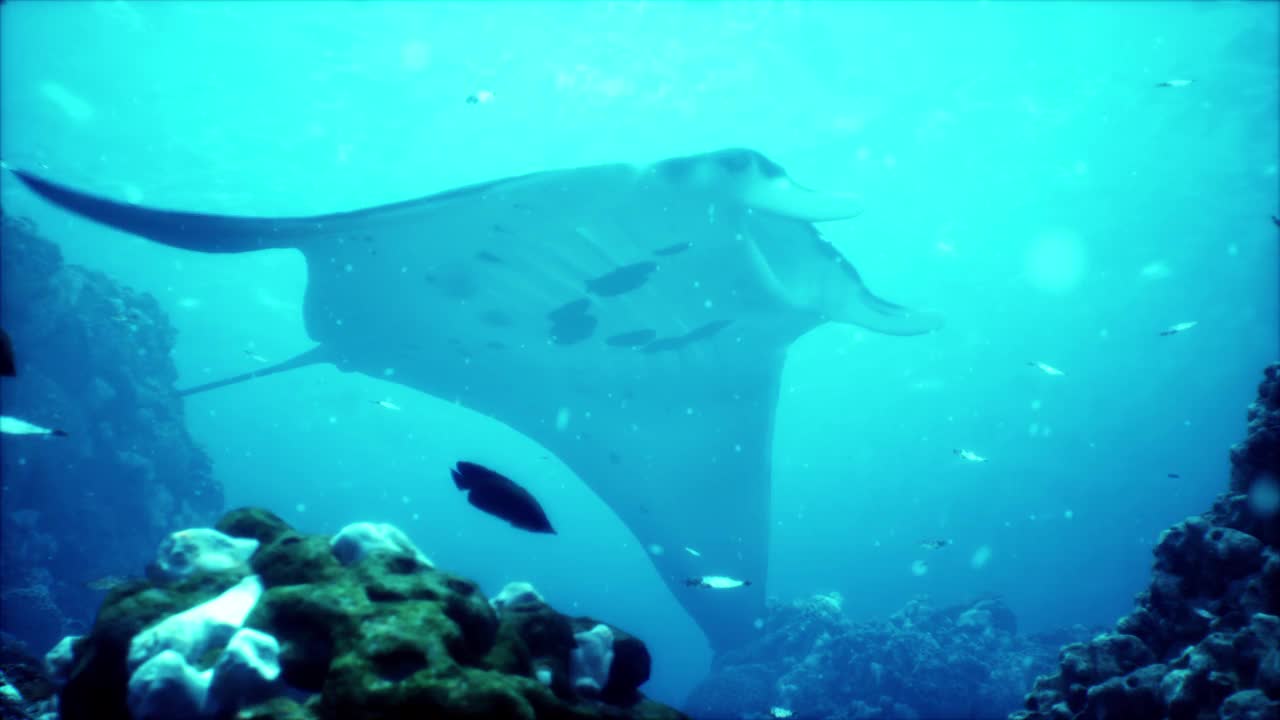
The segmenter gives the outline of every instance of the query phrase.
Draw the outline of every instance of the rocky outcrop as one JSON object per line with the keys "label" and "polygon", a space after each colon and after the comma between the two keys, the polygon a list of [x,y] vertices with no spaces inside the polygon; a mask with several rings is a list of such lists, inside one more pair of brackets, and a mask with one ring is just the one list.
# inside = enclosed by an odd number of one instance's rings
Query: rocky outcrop
{"label": "rocky outcrop", "polygon": [[56,711],[54,697],[55,685],[41,662],[27,652],[24,645],[13,640],[10,636],[0,633],[0,718],[7,720],[56,720]]}
{"label": "rocky outcrop", "polygon": [[101,274],[63,263],[57,248],[26,221],[4,216],[0,236],[0,324],[12,339],[17,359],[17,376],[2,378],[4,414],[67,431],[69,436],[0,435],[0,470],[5,486],[0,498],[0,627],[41,653],[67,634],[84,630],[102,593],[85,588],[85,582],[124,572],[125,558],[147,557],[161,537],[176,528],[210,523],[222,509],[222,490],[212,477],[209,459],[192,441],[185,428],[182,404],[173,387],[177,374],[169,355],[177,334],[154,299],[121,286]]}
{"label": "rocky outcrop", "polygon": [[1026,710],[1013,714],[1013,720],[1103,720],[1108,718],[1189,720],[1203,718],[1280,718],[1280,490],[1280,365],[1268,366],[1255,403],[1248,408],[1248,437],[1231,449],[1231,477],[1229,491],[1218,497],[1211,511],[1186,519],[1163,532],[1155,548],[1155,563],[1149,588],[1138,595],[1135,610],[1118,621],[1113,631],[1062,649],[1058,672],[1038,678],[1025,701]]}
{"label": "rocky outcrop", "polygon": [[[1058,644],[1053,640],[1017,635],[1014,614],[999,598],[989,598],[958,606],[934,608],[925,597],[914,600],[887,621],[854,623],[843,614],[838,593],[770,607],[758,640],[744,648],[721,655],[707,679],[692,692],[687,706],[694,716],[705,718],[791,716],[798,718],[834,718],[892,720],[1002,716],[1017,707],[1024,687],[1038,673],[1051,669]],[[1074,638],[1088,634],[1079,627],[1068,634]]]}
{"label": "rocky outcrop", "polygon": [[507,595],[507,602],[491,604],[473,582],[434,568],[403,534],[391,527],[349,526],[333,538],[299,534],[268,511],[245,509],[227,514],[215,531],[256,544],[256,550],[240,565],[204,561],[199,552],[220,552],[237,544],[219,540],[212,529],[186,530],[176,535],[202,538],[186,574],[151,573],[152,578],[123,585],[110,592],[89,635],[70,643],[71,658],[52,664],[66,669],[59,707],[64,720],[169,720],[234,716],[264,720],[392,720],[398,718],[682,718],[682,714],[644,698],[637,688],[649,678],[650,657],[642,642],[618,628],[590,618],[572,618],[557,613],[526,583]]}

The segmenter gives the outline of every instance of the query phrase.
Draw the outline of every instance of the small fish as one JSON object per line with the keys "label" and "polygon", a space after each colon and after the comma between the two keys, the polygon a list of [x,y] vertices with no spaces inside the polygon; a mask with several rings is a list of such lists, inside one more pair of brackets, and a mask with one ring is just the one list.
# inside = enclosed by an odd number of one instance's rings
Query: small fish
{"label": "small fish", "polygon": [[1160,336],[1171,336],[1188,330],[1198,325],[1198,321],[1188,321],[1186,322],[1181,322],[1173,325],[1159,333]]}
{"label": "small fish", "polygon": [[1271,219],[1274,225],[1275,225],[1280,228],[1280,216],[1275,215],[1271,215]]}
{"label": "small fish", "polygon": [[687,553],[695,557],[701,557],[701,553],[693,548],[686,546],[684,549]]}
{"label": "small fish", "polygon": [[486,104],[493,101],[496,98],[493,92],[485,89],[481,89],[467,96],[466,101],[467,104]]}
{"label": "small fish", "polygon": [[61,429],[51,428],[45,428],[15,417],[7,416],[0,416],[0,434],[29,435],[50,435],[60,437],[68,437],[67,433]]}
{"label": "small fish", "polygon": [[1213,613],[1203,608],[1193,608],[1193,612],[1200,617],[1207,620],[1213,620],[1217,617]]}
{"label": "small fish", "polygon": [[1034,367],[1051,376],[1062,376],[1066,373],[1044,362],[1032,361],[1027,363],[1029,366]]}
{"label": "small fish", "polygon": [[986,462],[986,458],[981,456],[970,450],[964,449],[954,449],[953,452],[955,454],[965,461],[980,463]]}
{"label": "small fish", "polygon": [[16,376],[16,363],[11,341],[7,333],[0,327],[0,376]]}
{"label": "small fish", "polygon": [[949,539],[937,539],[933,540],[927,540],[922,542],[921,547],[928,550],[936,550],[944,548],[953,544],[955,540]]}
{"label": "small fish", "polygon": [[1171,479],[1181,479],[1180,475],[1181,474],[1169,472],[1171,473],[1167,473],[1167,477]]}
{"label": "small fish", "polygon": [[770,708],[770,716],[774,718],[783,719],[792,717],[794,713],[789,709],[778,706],[774,706]]}
{"label": "small fish", "polygon": [[402,408],[396,404],[389,400],[377,400],[371,401],[372,403],[389,410],[400,411]]}
{"label": "small fish", "polygon": [[98,591],[110,591],[129,582],[131,579],[124,576],[116,575],[107,575],[85,582],[84,585],[87,589]]}
{"label": "small fish", "polygon": [[263,364],[269,362],[268,359],[250,349],[245,349],[244,351],[245,355],[256,362]]}
{"label": "small fish", "polygon": [[751,581],[747,580],[741,580],[724,576],[701,576],[703,577],[689,578],[686,581],[686,585],[692,587],[696,587],[712,589],[733,589],[751,585]]}
{"label": "small fish", "polygon": [[508,522],[515,527],[537,533],[556,534],[543,509],[531,493],[505,476],[475,463],[460,461],[451,472],[455,485],[459,490],[468,491],[467,501],[478,509]]}
{"label": "small fish", "polygon": [[1188,79],[1172,79],[1158,82],[1155,87],[1165,87],[1172,88],[1185,87],[1190,85],[1195,81]]}

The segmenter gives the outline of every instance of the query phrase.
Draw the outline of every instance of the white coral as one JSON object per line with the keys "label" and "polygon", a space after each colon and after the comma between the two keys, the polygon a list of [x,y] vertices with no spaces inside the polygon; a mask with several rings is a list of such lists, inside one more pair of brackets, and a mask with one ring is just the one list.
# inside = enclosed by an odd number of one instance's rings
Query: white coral
{"label": "white coral", "polygon": [[402,531],[392,525],[361,522],[350,524],[342,528],[331,540],[331,548],[335,556],[343,566],[354,563],[375,552],[390,552],[409,556],[424,566],[430,568],[435,566],[412,542]]}

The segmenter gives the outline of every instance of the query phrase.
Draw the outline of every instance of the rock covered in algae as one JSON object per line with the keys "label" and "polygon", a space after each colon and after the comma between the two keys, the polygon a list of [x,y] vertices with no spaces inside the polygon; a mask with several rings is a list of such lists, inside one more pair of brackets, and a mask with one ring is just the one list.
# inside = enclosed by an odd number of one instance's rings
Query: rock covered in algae
{"label": "rock covered in algae", "polygon": [[1229,488],[1207,513],[1181,521],[1163,532],[1154,550],[1155,560],[1150,587],[1137,595],[1137,608],[1117,622],[1114,631],[1062,648],[1058,672],[1039,677],[1025,700],[1026,709],[1011,716],[1012,720],[1132,720],[1265,719],[1280,718],[1280,488],[1280,362],[1267,367],[1255,401],[1249,407],[1247,437],[1230,450],[1231,471]]}
{"label": "rock covered in algae", "polygon": [[[644,698],[637,689],[649,675],[649,654],[641,641],[618,628],[591,619],[562,616],[543,602],[520,603],[497,613],[475,583],[424,564],[415,548],[393,543],[345,565],[334,554],[330,538],[298,533],[268,511],[247,509],[230,512],[216,526],[229,536],[256,540],[261,544],[244,566],[194,574],[187,577],[134,582],[111,591],[90,634],[72,643],[72,659],[60,700],[65,720],[128,718],[128,649],[135,635],[213,598],[254,575],[265,589],[243,625],[275,639],[279,648],[280,683],[277,695],[240,703],[234,717],[258,720],[393,720],[400,718],[682,718],[681,713]],[[600,691],[579,695],[569,674],[578,632],[599,625],[608,628],[614,639],[613,658]],[[228,651],[219,649],[191,661],[193,672],[213,669]],[[218,709],[206,706],[199,717],[219,718]]]}

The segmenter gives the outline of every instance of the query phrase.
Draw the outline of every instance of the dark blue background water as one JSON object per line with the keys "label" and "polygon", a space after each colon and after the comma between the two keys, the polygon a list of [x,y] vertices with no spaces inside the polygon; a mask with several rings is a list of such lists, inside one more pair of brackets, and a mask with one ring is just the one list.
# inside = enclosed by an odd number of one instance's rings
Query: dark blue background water
{"label": "dark blue background water", "polygon": [[[1262,365],[1277,353],[1277,121],[1277,6],[1272,3],[501,3],[450,4],[7,2],[0,31],[0,153],[5,161],[102,194],[158,206],[240,214],[295,215],[358,208],[526,171],[614,161],[640,162],[741,144],[765,152],[806,186],[862,193],[867,213],[823,228],[879,295],[947,312],[945,331],[907,340],[831,325],[795,343],[784,376],[775,447],[770,593],[782,599],[839,589],[852,618],[884,617],[919,592],[944,602],[1000,591],[1030,630],[1113,621],[1145,583],[1153,538],[1165,525],[1204,508],[1225,485],[1225,448],[1243,435],[1243,412]],[[404,529],[441,566],[479,579],[490,593],[512,578],[532,580],[559,609],[601,616],[646,638],[657,659],[651,694],[677,702],[705,669],[710,653],[625,528],[576,476],[535,444],[490,419],[387,382],[316,367],[189,399],[189,426],[214,459],[229,505],[265,504],[305,530],[328,533],[353,520],[389,521]],[[6,175],[0,189],[7,212],[33,217],[71,260],[157,296],[181,332],[174,356],[185,386],[252,369],[246,348],[274,362],[310,347],[299,316],[306,267],[293,250],[213,257],[166,248],[77,221],[31,197]],[[497,457],[544,501],[561,535],[532,538],[469,509],[443,469],[462,457]],[[955,545],[932,554],[918,548],[924,538],[954,538]],[[970,448],[990,460],[962,463],[951,449]],[[1157,332],[1192,319],[1199,325],[1171,338]],[[1043,360],[1067,374],[1051,378],[1026,363]],[[495,93],[490,104],[463,101],[481,88]],[[369,401],[387,398],[405,409],[390,413]],[[928,558],[928,573],[912,575],[912,561]],[[1168,79],[1193,79],[1187,87],[1155,87]]]}

